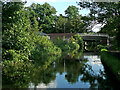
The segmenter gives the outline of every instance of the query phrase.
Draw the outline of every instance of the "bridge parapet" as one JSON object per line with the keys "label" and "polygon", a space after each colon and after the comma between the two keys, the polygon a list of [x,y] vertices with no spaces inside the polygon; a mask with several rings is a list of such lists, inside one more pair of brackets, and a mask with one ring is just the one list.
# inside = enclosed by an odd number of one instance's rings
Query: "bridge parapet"
{"label": "bridge parapet", "polygon": [[109,37],[109,35],[101,33],[95,34],[88,33],[90,34],[84,33],[78,33],[78,35],[83,36],[98,36],[105,37]]}

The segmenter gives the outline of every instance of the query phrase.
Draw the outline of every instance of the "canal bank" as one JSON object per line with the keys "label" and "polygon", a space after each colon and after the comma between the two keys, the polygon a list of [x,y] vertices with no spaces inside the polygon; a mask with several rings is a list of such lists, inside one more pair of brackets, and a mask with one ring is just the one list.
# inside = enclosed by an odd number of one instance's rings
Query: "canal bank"
{"label": "canal bank", "polygon": [[120,55],[119,57],[120,53],[118,52],[101,52],[101,61],[105,68],[109,73],[111,73],[112,78],[117,82],[120,83],[120,57],[119,59]]}

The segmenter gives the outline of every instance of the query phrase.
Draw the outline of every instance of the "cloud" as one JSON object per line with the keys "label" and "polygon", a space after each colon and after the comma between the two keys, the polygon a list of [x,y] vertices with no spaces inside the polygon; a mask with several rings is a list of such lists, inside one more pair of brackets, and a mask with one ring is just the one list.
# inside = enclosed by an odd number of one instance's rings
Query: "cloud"
{"label": "cloud", "polygon": [[103,24],[99,24],[95,25],[92,29],[92,31],[97,32],[101,30],[101,28],[106,24],[101,25]]}
{"label": "cloud", "polygon": [[53,81],[52,81],[47,85],[46,85],[43,83],[37,84],[39,85],[35,87],[37,88],[56,88],[57,87],[57,83]]}
{"label": "cloud", "polygon": [[[57,82],[55,81],[51,81],[50,83],[46,85],[47,84],[41,83],[39,83],[36,87],[36,88],[40,89],[38,88],[56,88],[57,86]],[[29,86],[29,88],[35,88],[35,86],[34,83],[30,83]]]}

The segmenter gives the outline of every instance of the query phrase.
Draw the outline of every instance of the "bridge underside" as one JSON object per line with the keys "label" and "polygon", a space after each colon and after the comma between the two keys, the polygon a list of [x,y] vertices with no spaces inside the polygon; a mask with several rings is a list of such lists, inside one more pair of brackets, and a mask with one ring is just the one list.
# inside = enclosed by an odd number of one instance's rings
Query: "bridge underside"
{"label": "bridge underside", "polygon": [[106,45],[104,46],[109,45],[108,40],[83,40],[84,42],[84,50],[86,51],[87,50],[88,51],[89,50],[88,47],[92,47],[94,52],[95,48],[97,48],[97,45]]}
{"label": "bridge underside", "polygon": [[93,42],[94,43],[95,42],[99,44],[106,45],[108,45],[108,40],[84,40],[83,39],[84,43],[88,43]]}
{"label": "bridge underside", "polygon": [[84,50],[86,50],[87,46],[90,47],[92,46],[95,47],[100,44],[103,45],[109,45],[109,42],[108,37],[104,36],[81,36],[84,42]]}

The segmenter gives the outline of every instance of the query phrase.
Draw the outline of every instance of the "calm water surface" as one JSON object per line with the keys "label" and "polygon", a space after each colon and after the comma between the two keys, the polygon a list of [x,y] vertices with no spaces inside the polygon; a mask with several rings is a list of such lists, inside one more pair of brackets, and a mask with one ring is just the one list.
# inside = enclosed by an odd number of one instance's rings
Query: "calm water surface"
{"label": "calm water surface", "polygon": [[69,57],[69,56],[65,58],[55,62],[53,62],[49,68],[50,69],[47,74],[46,72],[45,75],[44,79],[48,78],[50,79],[49,82],[45,82],[43,79],[43,82],[39,83],[36,85],[32,82],[29,83],[29,88],[114,88],[114,85],[110,83],[113,82],[110,80],[105,72],[104,66],[103,66],[101,62],[101,58],[99,54],[93,53],[83,53],[80,57],[76,59],[72,58]]}
{"label": "calm water surface", "polygon": [[[10,87],[11,88],[32,88],[110,88],[115,89],[115,88],[120,85],[115,81],[114,80],[110,72],[107,72],[107,71],[104,67],[101,61],[101,57],[99,54],[91,52],[84,52],[83,54],[76,58],[75,57],[71,58],[69,55],[63,58],[61,58],[52,63],[47,61],[42,71],[40,68],[42,67],[39,68],[33,68],[33,67],[26,69],[26,71],[22,73],[13,72],[12,71],[10,75],[9,72],[5,75],[1,76],[3,77],[3,87],[6,88]],[[38,62],[33,64],[36,66],[37,64],[38,66],[39,67],[41,61]],[[13,71],[13,68],[8,68],[6,70]],[[53,60],[52,56],[50,59]],[[10,76],[13,77],[11,80]],[[49,59],[48,61],[50,61]],[[33,65],[32,63],[31,65]]]}

